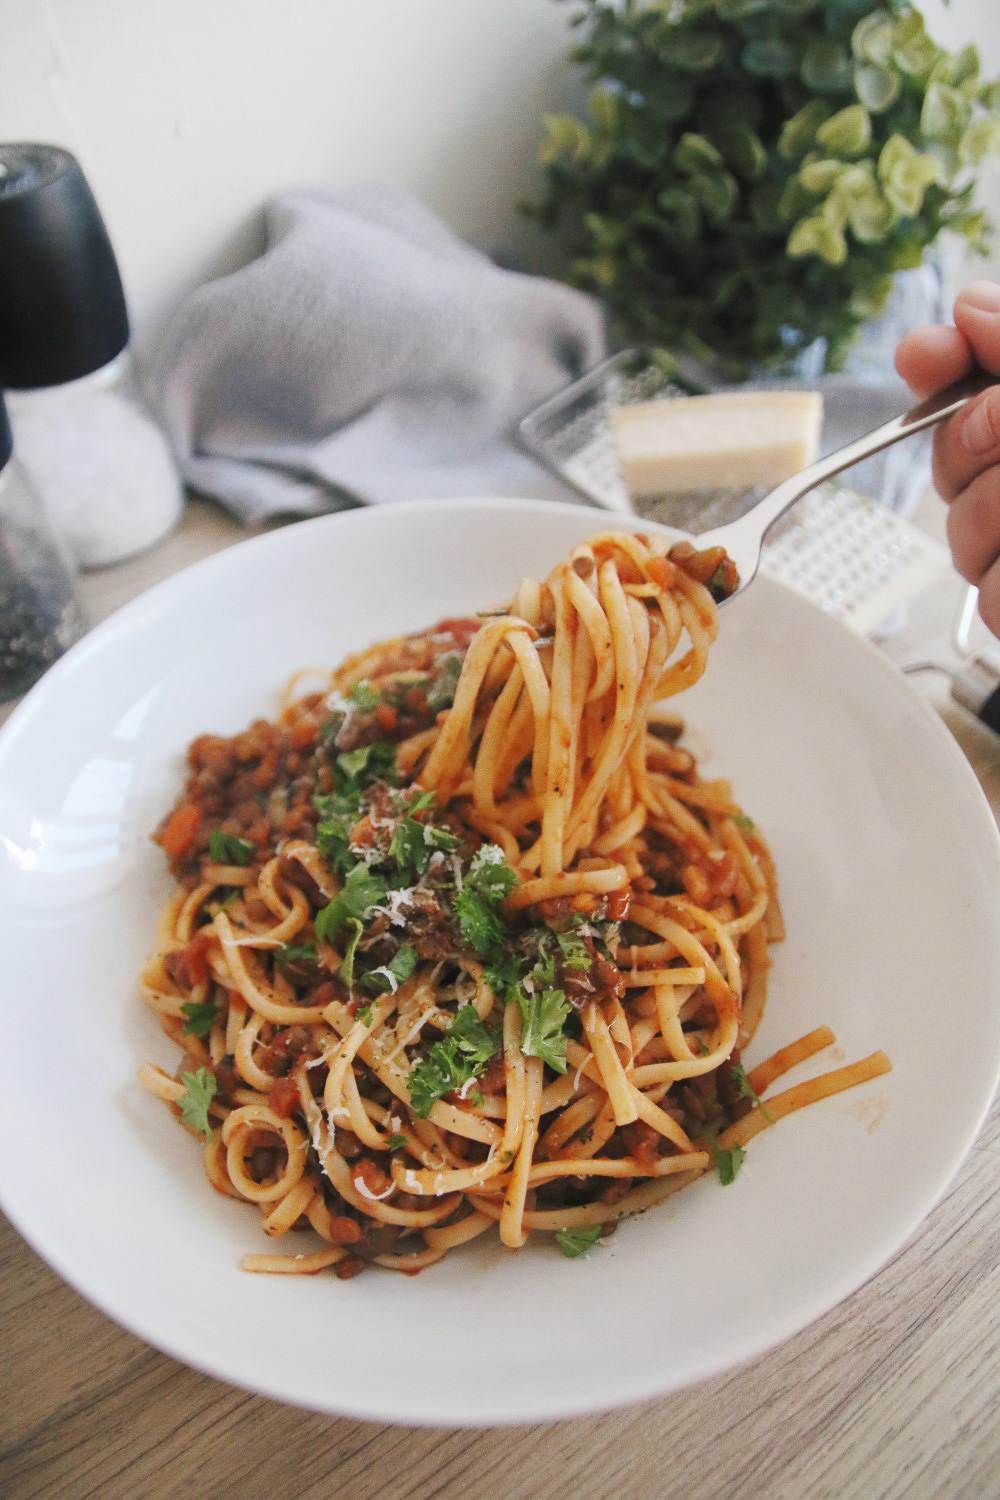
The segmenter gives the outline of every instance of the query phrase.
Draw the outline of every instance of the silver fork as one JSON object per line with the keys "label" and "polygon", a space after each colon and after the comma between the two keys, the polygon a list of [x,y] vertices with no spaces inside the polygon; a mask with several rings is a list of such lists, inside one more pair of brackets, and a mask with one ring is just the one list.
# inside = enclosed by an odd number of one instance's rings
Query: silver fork
{"label": "silver fork", "polygon": [[739,571],[739,583],[729,599],[735,598],[753,579],[758,569],[763,541],[771,528],[792,505],[819,484],[893,444],[930,427],[961,410],[967,403],[997,381],[997,377],[978,369],[908,411],[817,461],[778,485],[741,517],[694,538],[699,550],[716,545],[724,547]]}

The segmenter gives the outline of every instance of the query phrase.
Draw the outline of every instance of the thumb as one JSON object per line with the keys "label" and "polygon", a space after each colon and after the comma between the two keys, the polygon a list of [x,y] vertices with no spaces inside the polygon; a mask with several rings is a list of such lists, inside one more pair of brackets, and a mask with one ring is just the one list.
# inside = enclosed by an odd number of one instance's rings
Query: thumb
{"label": "thumb", "polygon": [[968,342],[977,361],[986,370],[1000,375],[1000,285],[990,281],[978,281],[963,290],[957,297],[954,308],[954,323]]}

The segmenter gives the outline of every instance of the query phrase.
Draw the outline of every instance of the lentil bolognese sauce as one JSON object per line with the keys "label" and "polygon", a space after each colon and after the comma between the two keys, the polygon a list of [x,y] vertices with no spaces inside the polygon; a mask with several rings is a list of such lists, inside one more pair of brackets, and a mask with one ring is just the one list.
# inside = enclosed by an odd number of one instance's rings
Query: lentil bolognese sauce
{"label": "lentil bolognese sauce", "polygon": [[523,580],[508,611],[445,621],[422,633],[381,643],[346,660],[318,692],[293,679],[280,714],[230,738],[204,734],[189,746],[185,788],[154,834],[176,882],[141,977],[142,994],[182,1053],[174,1075],[145,1064],[139,1077],[203,1143],[204,1170],[217,1191],[257,1204],[267,1236],[312,1229],[320,1248],[244,1257],[248,1271],[352,1275],[372,1264],[413,1273],[496,1225],[507,1248],[547,1232],[570,1257],[711,1168],[731,1182],[750,1138],[792,1110],[887,1070],[882,1052],[762,1100],[777,1077],[834,1040],[822,1027],[746,1073],[740,1059],[764,1008],[769,944],[783,935],[772,861],[763,837],[722,780],[703,780],[665,701],[700,677],[717,627],[716,600],[735,587],[734,567],[719,549],[665,548],[642,536],[606,532],[577,547],[543,582]]}

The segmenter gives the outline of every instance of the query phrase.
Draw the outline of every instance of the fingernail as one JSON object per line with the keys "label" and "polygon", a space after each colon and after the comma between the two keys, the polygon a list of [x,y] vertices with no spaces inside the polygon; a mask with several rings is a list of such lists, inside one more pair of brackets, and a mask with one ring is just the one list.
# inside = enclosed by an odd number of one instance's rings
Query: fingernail
{"label": "fingernail", "polygon": [[1000,285],[986,280],[973,283],[962,291],[961,298],[966,305],[976,310],[993,314],[1000,312]]}
{"label": "fingernail", "polygon": [[966,450],[975,455],[980,456],[997,448],[998,440],[993,401],[986,394],[973,404],[963,422],[961,432],[961,440]]}

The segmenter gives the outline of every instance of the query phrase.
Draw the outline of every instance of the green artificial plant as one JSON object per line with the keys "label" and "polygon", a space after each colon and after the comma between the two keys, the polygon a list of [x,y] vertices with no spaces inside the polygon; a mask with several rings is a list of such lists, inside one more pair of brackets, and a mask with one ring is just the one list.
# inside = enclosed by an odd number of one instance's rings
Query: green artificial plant
{"label": "green artificial plant", "polygon": [[975,46],[951,54],[929,38],[918,6],[902,0],[771,0],[584,0],[571,19],[581,36],[571,55],[591,84],[587,118],[548,116],[541,157],[546,187],[531,212],[554,233],[567,256],[569,280],[601,296],[618,336],[697,354],[733,366],[777,367],[818,337],[827,340],[829,367],[840,364],[857,330],[882,309],[897,271],[918,266],[943,229],[954,231],[980,250],[991,227],[973,204],[976,166],[1000,148],[1000,83],[983,83]]}

